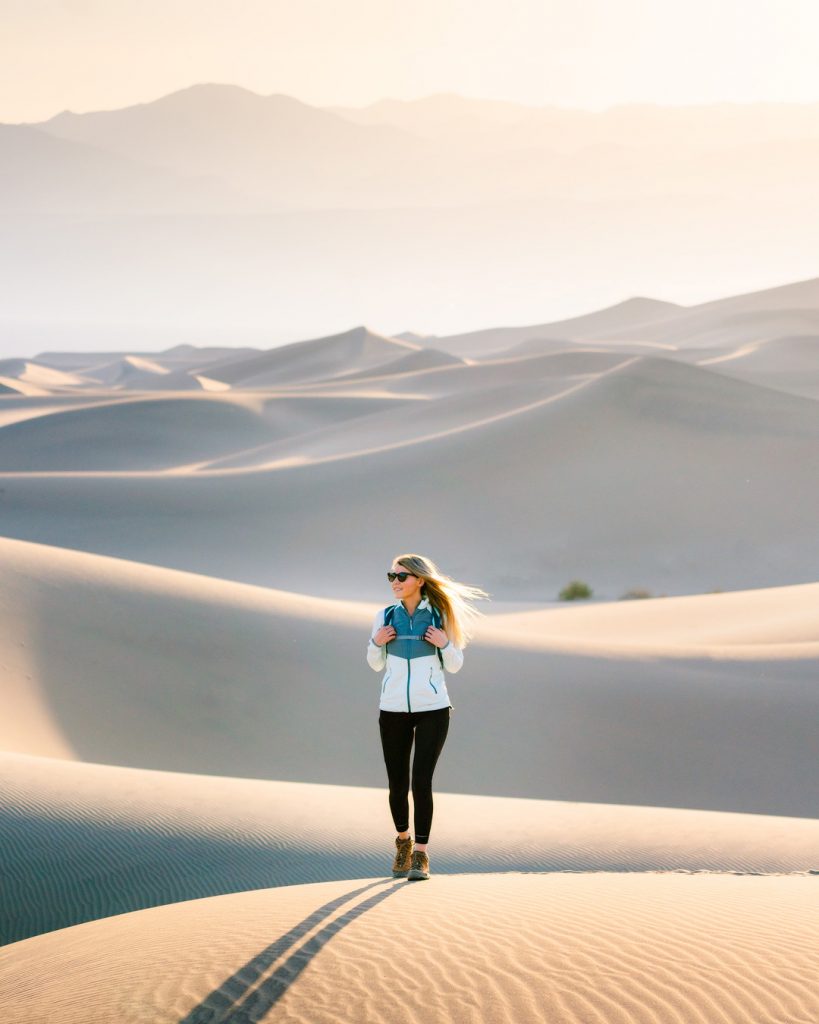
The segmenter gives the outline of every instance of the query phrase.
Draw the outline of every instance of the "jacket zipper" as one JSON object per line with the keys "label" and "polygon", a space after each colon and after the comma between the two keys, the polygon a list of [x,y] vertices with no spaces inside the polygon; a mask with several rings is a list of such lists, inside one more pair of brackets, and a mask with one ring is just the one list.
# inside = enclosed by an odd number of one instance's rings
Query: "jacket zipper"
{"label": "jacket zipper", "polygon": [[437,689],[433,683],[432,682],[432,674],[433,670],[431,666],[430,669],[429,684],[433,689],[436,694],[438,693]]}
{"label": "jacket zipper", "polygon": [[[411,661],[410,657],[407,657],[407,696],[408,712],[411,713],[410,694]],[[410,630],[410,634],[412,631],[412,616],[409,616]]]}

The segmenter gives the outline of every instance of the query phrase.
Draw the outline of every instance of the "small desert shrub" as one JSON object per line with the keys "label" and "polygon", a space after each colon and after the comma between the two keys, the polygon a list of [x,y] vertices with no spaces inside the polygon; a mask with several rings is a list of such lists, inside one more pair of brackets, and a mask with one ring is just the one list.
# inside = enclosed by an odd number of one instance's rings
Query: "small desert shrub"
{"label": "small desert shrub", "polygon": [[636,587],[628,590],[621,596],[620,600],[641,599],[645,599],[652,598],[653,596],[652,592],[646,588]]}
{"label": "small desert shrub", "polygon": [[584,582],[577,580],[573,580],[559,592],[559,600],[572,600],[589,598],[592,594],[592,589]]}

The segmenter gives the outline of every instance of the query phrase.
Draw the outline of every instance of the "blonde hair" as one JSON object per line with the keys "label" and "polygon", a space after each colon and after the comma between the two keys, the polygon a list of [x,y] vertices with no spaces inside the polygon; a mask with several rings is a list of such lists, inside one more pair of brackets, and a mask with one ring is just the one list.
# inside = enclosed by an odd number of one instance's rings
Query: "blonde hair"
{"label": "blonde hair", "polygon": [[455,581],[441,572],[431,559],[415,553],[397,555],[392,561],[401,565],[411,573],[422,580],[421,592],[441,614],[444,629],[450,639],[456,647],[463,649],[472,637],[472,633],[468,628],[468,623],[484,615],[469,602],[479,599],[487,599],[491,596],[480,588]]}

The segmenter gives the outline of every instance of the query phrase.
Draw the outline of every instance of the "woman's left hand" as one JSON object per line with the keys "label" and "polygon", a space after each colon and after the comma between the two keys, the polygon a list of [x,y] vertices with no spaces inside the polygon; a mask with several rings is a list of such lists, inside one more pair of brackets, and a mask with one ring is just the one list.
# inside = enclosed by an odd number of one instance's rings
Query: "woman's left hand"
{"label": "woman's left hand", "polygon": [[429,625],[424,635],[424,639],[428,642],[440,648],[446,646],[449,639],[444,630]]}

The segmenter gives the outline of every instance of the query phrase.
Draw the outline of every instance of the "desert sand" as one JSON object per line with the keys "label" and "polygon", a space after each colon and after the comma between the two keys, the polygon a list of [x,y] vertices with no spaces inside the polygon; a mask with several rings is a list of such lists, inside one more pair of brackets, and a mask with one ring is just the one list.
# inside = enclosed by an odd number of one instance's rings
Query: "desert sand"
{"label": "desert sand", "polygon": [[[819,344],[819,288],[803,283],[691,307],[640,298],[569,321],[446,337],[390,336],[362,327],[269,350],[179,347],[164,351],[50,352],[0,363],[0,773],[0,853],[5,887],[0,912],[0,999],[4,1024],[251,1021],[513,1021],[798,1024],[819,1019],[819,873],[817,463]],[[363,660],[373,614],[392,600],[383,573],[394,553],[427,552],[451,575],[489,590],[461,671],[447,682],[454,707],[446,748],[436,771],[431,880],[419,883],[390,878],[393,832],[376,721],[380,679]],[[594,587],[590,601],[559,602],[558,591],[574,578]]]}
{"label": "desert sand", "polygon": [[5,1003],[14,1020],[73,1021],[238,1022],[268,1020],[327,1021],[481,1021],[642,1022],[738,1020],[808,1022],[819,1012],[815,879],[802,877],[685,876],[658,874],[509,874],[441,876],[429,885],[379,878],[290,886],[196,900],[112,917],[39,936],[11,946],[2,978],[12,995]]}
{"label": "desert sand", "polygon": [[[4,901],[0,931],[7,942],[134,910],[239,891],[326,881],[375,877],[384,872],[385,836],[391,825],[382,787],[274,781],[129,768],[3,752],[0,757],[5,785],[0,811],[4,841],[4,866],[15,884]],[[435,874],[638,872],[757,875],[807,875],[816,870],[819,821],[770,815],[462,794],[444,791],[435,793]]]}

